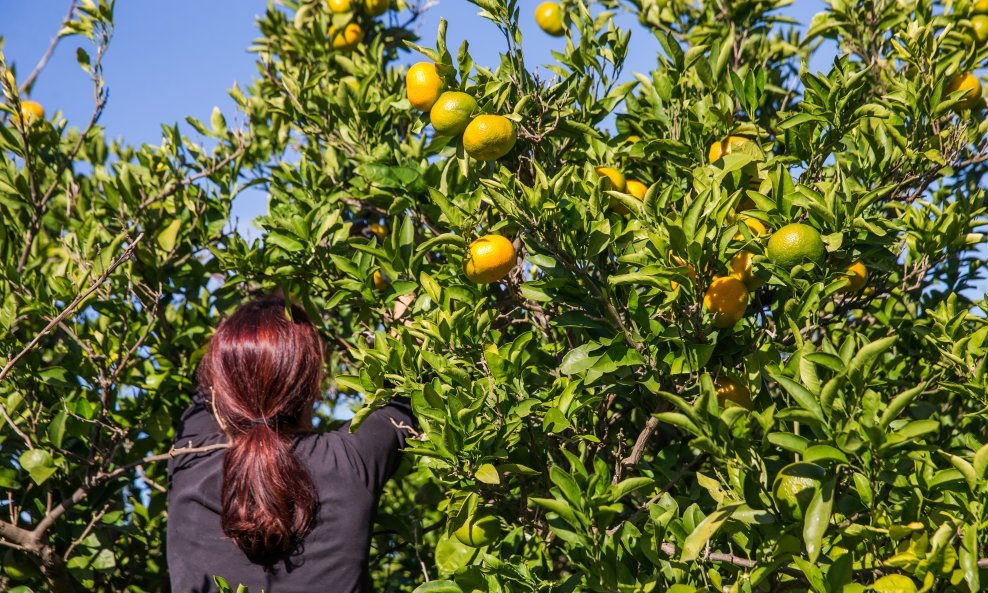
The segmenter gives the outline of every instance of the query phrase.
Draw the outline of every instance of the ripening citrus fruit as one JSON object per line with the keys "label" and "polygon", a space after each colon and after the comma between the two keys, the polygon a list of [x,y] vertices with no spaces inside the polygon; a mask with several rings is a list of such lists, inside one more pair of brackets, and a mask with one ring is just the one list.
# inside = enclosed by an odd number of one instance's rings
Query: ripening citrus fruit
{"label": "ripening citrus fruit", "polygon": [[620,171],[611,167],[596,167],[595,171],[598,177],[608,179],[610,184],[607,189],[615,191],[624,192],[626,191],[627,181],[625,175]]}
{"label": "ripening citrus fruit", "polygon": [[714,383],[715,390],[718,403],[721,407],[726,407],[730,404],[734,404],[749,410],[753,409],[753,404],[751,398],[749,389],[733,378],[727,376],[717,377]]}
{"label": "ripening citrus fruit", "polygon": [[350,12],[352,9],[352,4],[351,0],[328,0],[328,6],[331,11],[335,13]]}
{"label": "ripening citrus fruit", "polygon": [[500,523],[497,517],[493,515],[484,513],[480,513],[472,516],[454,532],[454,536],[463,544],[472,547],[482,547],[487,545],[496,540],[500,535]]}
{"label": "ripening citrus fruit", "polygon": [[984,44],[988,39],[988,15],[980,14],[973,16],[970,20],[970,26],[974,35],[974,38],[978,44]]}
{"label": "ripening citrus fruit", "polygon": [[363,0],[363,9],[364,13],[372,17],[376,17],[385,13],[390,7],[391,0]]}
{"label": "ripening citrus fruit", "polygon": [[749,293],[747,288],[741,280],[732,276],[715,278],[704,296],[704,306],[713,316],[712,324],[716,327],[722,329],[728,328],[734,325],[743,317],[749,301]]}
{"label": "ripening citrus fruit", "polygon": [[390,280],[385,274],[380,271],[375,271],[373,275],[373,284],[375,289],[379,291],[384,291],[390,284]]}
{"label": "ripening citrus fruit", "polygon": [[982,97],[982,86],[980,81],[972,72],[962,72],[950,78],[945,88],[945,94],[949,97],[952,93],[964,92],[962,99],[956,106],[957,109],[972,109],[978,105]]}
{"label": "ripening citrus fruit", "polygon": [[369,230],[376,235],[379,239],[383,240],[388,237],[388,230],[386,226],[376,223],[371,223],[368,227]]}
{"label": "ripening citrus fruit", "polygon": [[861,261],[857,261],[849,265],[844,276],[848,279],[849,284],[845,287],[844,292],[856,292],[862,290],[866,285],[868,277],[868,271],[866,266]]}
{"label": "ripening citrus fruit", "polygon": [[[751,217],[745,217],[742,221],[751,231],[756,237],[761,236],[767,233],[767,229],[763,223],[759,220]],[[735,240],[743,240],[744,236],[741,232],[737,232],[734,237]]]}
{"label": "ripening citrus fruit", "polygon": [[546,1],[538,6],[535,13],[536,20],[541,29],[549,35],[558,37],[564,35],[565,29],[563,23],[561,7],[559,3]]}
{"label": "ripening citrus fruit", "polygon": [[817,489],[819,489],[826,477],[826,472],[822,467],[806,462],[797,462],[784,467],[775,478],[773,485],[773,495],[782,513],[797,521],[802,519],[805,512]]}
{"label": "ripening citrus fruit", "polygon": [[747,138],[738,136],[730,136],[724,140],[712,143],[708,152],[708,159],[710,163],[714,163],[726,155],[732,154],[733,150],[738,148],[751,141]]}
{"label": "ripening citrus fruit", "polygon": [[406,91],[407,97],[412,106],[421,111],[429,111],[438,99],[442,90],[442,81],[439,76],[434,63],[428,62],[421,62],[410,67],[406,75]]}
{"label": "ripening citrus fruit", "polygon": [[769,239],[766,253],[772,262],[788,271],[794,266],[807,262],[811,262],[817,265],[822,265],[826,254],[826,249],[819,232],[812,227],[801,223],[792,223],[777,230]]}
{"label": "ripening citrus fruit", "polygon": [[516,263],[516,251],[511,241],[503,236],[491,234],[480,238],[472,242],[469,247],[467,256],[463,263],[466,276],[473,282],[484,284],[498,281],[505,277],[514,267]]}
{"label": "ripening citrus fruit", "polygon": [[514,124],[504,116],[498,115],[479,115],[470,122],[463,133],[463,145],[466,152],[475,159],[485,161],[491,161],[499,159],[511,151],[516,141],[516,135]]}
{"label": "ripening citrus fruit", "polygon": [[331,41],[332,47],[337,50],[350,51],[358,47],[363,38],[363,31],[359,24],[350,22],[342,30],[338,30],[334,27],[331,27],[329,33]]}
{"label": "ripening citrus fruit", "polygon": [[437,134],[445,136],[458,136],[465,130],[478,106],[474,98],[466,93],[455,91],[449,91],[441,94],[431,109],[430,114],[430,120]]}
{"label": "ripening citrus fruit", "polygon": [[978,14],[988,14],[988,0],[976,0],[973,5],[972,12]]}
{"label": "ripening citrus fruit", "polygon": [[[681,258],[677,256],[671,251],[669,253],[670,261],[675,265],[681,267],[688,267],[688,274],[694,283],[697,279],[697,275],[694,267]],[[675,290],[681,286],[677,281],[672,281],[671,284],[672,289]]]}
{"label": "ripening citrus fruit", "polygon": [[628,179],[626,183],[626,192],[640,200],[644,200],[648,190],[648,186],[641,182],[633,179]]}
{"label": "ripening citrus fruit", "polygon": [[[740,279],[746,286],[750,290],[756,290],[763,282],[754,275],[752,265],[754,254],[746,250],[742,250],[735,254],[730,263],[731,275]],[[754,218],[747,217],[742,220],[755,236],[761,236],[767,233],[767,229],[762,222]],[[744,240],[744,236],[740,231],[734,235],[734,240]]]}
{"label": "ripening citrus fruit", "polygon": [[743,250],[735,254],[732,258],[730,264],[731,276],[737,278],[743,282],[749,291],[758,289],[764,282],[754,274],[753,267],[753,259],[754,255],[752,252]]}
{"label": "ripening citrus fruit", "polygon": [[44,118],[45,113],[43,107],[35,101],[26,100],[21,102],[20,115],[15,114],[12,119],[14,123],[18,126],[25,123],[29,125],[36,121]]}

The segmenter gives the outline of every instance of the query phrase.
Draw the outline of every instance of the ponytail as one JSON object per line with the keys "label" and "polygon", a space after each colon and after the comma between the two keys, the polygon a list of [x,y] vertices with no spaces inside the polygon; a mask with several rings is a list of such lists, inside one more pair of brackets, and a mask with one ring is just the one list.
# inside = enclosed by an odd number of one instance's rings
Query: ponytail
{"label": "ponytail", "polygon": [[252,563],[272,564],[296,551],[313,526],[318,506],[318,497],[310,473],[294,453],[291,437],[309,422],[312,406],[319,394],[322,374],[323,348],[318,333],[301,308],[280,298],[263,298],[244,304],[218,327],[199,369],[199,386],[204,393],[211,393],[217,419],[232,439],[231,447],[224,453],[221,522],[224,533],[233,540]]}
{"label": "ponytail", "polygon": [[253,424],[244,434],[234,437],[231,448],[226,452],[223,465],[222,512],[222,527],[225,534],[232,539],[252,562],[266,564],[288,555],[301,544],[303,538],[311,529],[314,523],[317,498],[315,487],[308,472],[293,452],[290,441],[265,424]]}

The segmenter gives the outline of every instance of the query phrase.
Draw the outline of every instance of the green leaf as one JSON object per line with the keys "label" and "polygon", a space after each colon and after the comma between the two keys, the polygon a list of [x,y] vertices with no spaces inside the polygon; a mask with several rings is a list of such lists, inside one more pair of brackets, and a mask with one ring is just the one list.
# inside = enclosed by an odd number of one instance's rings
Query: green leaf
{"label": "green leaf", "polygon": [[169,253],[175,246],[178,234],[182,227],[183,221],[179,218],[175,218],[172,222],[161,231],[160,231],[156,237],[157,243],[162,250]]}
{"label": "green leaf", "polygon": [[500,476],[496,468],[492,464],[486,463],[480,466],[475,472],[474,476],[479,481],[488,484],[500,484],[501,482]]}
{"label": "green leaf", "polygon": [[49,452],[41,449],[33,449],[23,452],[19,459],[20,466],[27,471],[34,482],[39,485],[43,483],[55,473],[56,469],[54,460]]}
{"label": "green leaf", "polygon": [[56,447],[61,447],[65,432],[65,428],[68,415],[63,409],[55,417],[48,426],[48,430],[47,432],[49,441]]}
{"label": "green leaf", "polygon": [[611,487],[612,491],[611,500],[616,502],[620,500],[625,496],[639,489],[651,486],[655,481],[651,478],[645,477],[627,478],[626,479]]}
{"label": "green leaf", "polygon": [[445,575],[452,574],[463,567],[469,565],[475,557],[479,550],[461,543],[457,538],[444,536],[438,542],[435,549],[435,560],[436,566],[440,573]]}
{"label": "green leaf", "polygon": [[810,562],[816,562],[821,552],[823,538],[829,526],[833,508],[835,485],[835,479],[831,478],[825,481],[821,488],[817,489],[807,508],[804,518],[803,529],[803,537],[808,556]]}
{"label": "green leaf", "polygon": [[879,426],[882,430],[886,430],[891,423],[904,409],[908,407],[915,397],[925,390],[927,383],[925,382],[916,386],[897,395],[889,404],[884,411],[879,421]]}
{"label": "green leaf", "polygon": [[455,582],[447,580],[435,580],[423,584],[414,589],[412,593],[462,593],[461,589]]}
{"label": "green leaf", "polygon": [[789,393],[801,408],[805,409],[820,420],[824,421],[823,413],[818,401],[812,393],[804,387],[791,379],[780,374],[770,372],[770,375]]}
{"label": "green leaf", "polygon": [[723,525],[741,504],[733,504],[717,510],[709,515],[689,534],[684,542],[680,557],[680,562],[688,562],[696,560],[708,541]]}
{"label": "green leaf", "polygon": [[872,586],[873,590],[879,593],[916,593],[917,589],[915,584],[908,576],[897,574],[893,574],[883,576],[875,581]]}
{"label": "green leaf", "polygon": [[591,353],[601,348],[601,344],[594,342],[589,342],[572,350],[565,355],[560,366],[560,372],[567,375],[571,375],[585,371],[591,368],[601,356],[591,356]]}
{"label": "green leaf", "polygon": [[964,578],[968,585],[970,591],[974,593],[981,591],[980,586],[980,579],[978,563],[979,559],[978,532],[978,528],[977,524],[970,524],[964,527],[963,534],[959,551],[959,559],[960,567],[963,572]]}
{"label": "green leaf", "polygon": [[848,366],[848,375],[854,380],[861,377],[867,366],[878,358],[882,354],[892,347],[898,341],[898,336],[890,336],[867,344],[858,351],[851,360]]}

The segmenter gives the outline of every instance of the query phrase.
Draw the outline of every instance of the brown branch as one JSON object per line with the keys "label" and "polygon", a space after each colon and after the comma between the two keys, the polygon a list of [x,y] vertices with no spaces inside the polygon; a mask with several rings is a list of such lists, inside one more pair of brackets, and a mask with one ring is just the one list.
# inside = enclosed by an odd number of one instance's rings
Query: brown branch
{"label": "brown branch", "polygon": [[203,453],[229,448],[230,443],[218,443],[201,447],[192,447],[190,443],[188,447],[178,448],[174,447],[168,452],[137,460],[119,467],[109,472],[101,472],[85,485],[79,487],[72,495],[65,499],[42,519],[32,532],[33,538],[40,539],[45,533],[64,513],[83,500],[91,489],[101,484],[111,480],[139,466],[150,463],[169,460],[175,457],[183,455]]}
{"label": "brown branch", "polygon": [[637,465],[641,458],[648,441],[659,425],[659,419],[654,416],[650,416],[641,432],[640,432],[632,449],[628,456],[623,459],[621,465],[630,467]]}
{"label": "brown branch", "polygon": [[137,245],[144,236],[143,231],[130,243],[121,256],[114,260],[100,276],[88,287],[76,296],[74,300],[53,319],[16,355],[8,361],[6,365],[0,370],[0,383],[7,376],[15,364],[36,346],[40,340],[62,321],[70,315],[90,296],[100,287],[114,270],[125,262],[132,256]]}

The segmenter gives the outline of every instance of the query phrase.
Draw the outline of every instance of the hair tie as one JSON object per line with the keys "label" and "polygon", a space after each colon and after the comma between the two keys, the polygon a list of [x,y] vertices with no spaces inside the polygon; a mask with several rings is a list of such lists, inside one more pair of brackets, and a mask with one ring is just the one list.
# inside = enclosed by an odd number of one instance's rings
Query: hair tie
{"label": "hair tie", "polygon": [[257,418],[259,419],[254,419],[250,420],[250,424],[253,426],[259,425],[263,425],[268,426],[268,420],[265,418]]}

